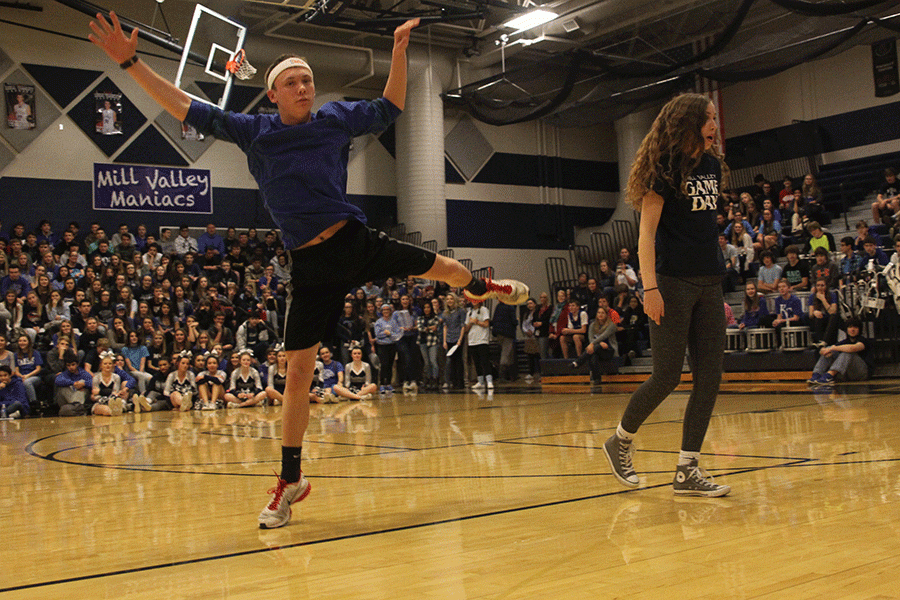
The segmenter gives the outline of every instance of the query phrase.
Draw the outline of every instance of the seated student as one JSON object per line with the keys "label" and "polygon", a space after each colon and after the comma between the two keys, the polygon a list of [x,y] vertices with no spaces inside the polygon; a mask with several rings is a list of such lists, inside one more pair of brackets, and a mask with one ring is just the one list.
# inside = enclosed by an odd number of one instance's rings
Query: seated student
{"label": "seated student", "polygon": [[745,283],[745,294],[743,302],[743,313],[738,325],[738,329],[754,329],[760,327],[765,327],[771,324],[772,318],[768,318],[769,314],[766,300],[761,295],[758,291],[756,285],[752,282]]}
{"label": "seated student", "polygon": [[254,310],[250,312],[246,321],[238,327],[235,338],[235,344],[234,348],[236,352],[248,349],[252,351],[255,358],[264,360],[265,354],[268,348],[270,339],[270,332],[263,322],[259,311]]}
{"label": "seated student", "polygon": [[369,401],[378,390],[378,386],[372,382],[372,378],[370,365],[362,361],[363,354],[361,348],[355,346],[351,351],[351,362],[347,364],[344,370],[346,385],[336,384],[334,388],[334,394],[356,401]]}
{"label": "seated student", "polygon": [[792,292],[809,290],[810,284],[810,273],[808,264],[804,261],[800,261],[799,256],[799,248],[795,245],[786,247],[785,252],[788,262],[783,268],[782,273]]}
{"label": "seated student", "polygon": [[[275,364],[268,368],[266,393],[269,403],[273,406],[281,405],[284,401],[284,391],[286,386],[287,372],[287,353],[282,349],[277,349]],[[375,386],[376,391],[378,386]]]}
{"label": "seated student", "polygon": [[833,235],[829,232],[825,232],[817,221],[812,221],[807,224],[806,229],[810,236],[806,241],[802,254],[810,254],[817,248],[822,247],[829,253],[837,250]]}
{"label": "seated student", "polygon": [[785,175],[782,180],[783,187],[778,194],[779,205],[783,215],[785,216],[789,216],[788,212],[793,202],[793,194],[794,186],[792,177],[788,175]]}
{"label": "seated student", "polygon": [[780,341],[780,332],[783,327],[788,326],[798,326],[802,325],[803,317],[802,305],[800,300],[792,291],[786,279],[782,279],[778,284],[778,291],[779,295],[775,300],[775,305],[773,313],[776,315],[771,325],[776,329],[776,339]]}
{"label": "seated student", "polygon": [[832,345],[836,342],[838,327],[841,320],[838,310],[838,303],[837,293],[832,290],[830,283],[827,279],[816,279],[814,293],[808,308],[811,333],[814,345],[819,346]]}
{"label": "seated student", "polygon": [[771,250],[764,250],[761,255],[762,264],[759,268],[757,274],[757,284],[759,292],[764,293],[773,293],[777,292],[777,283],[782,277],[782,267],[774,262],[774,256]]}
{"label": "seated student", "polygon": [[623,258],[621,256],[617,264],[615,276],[615,286],[618,287],[623,285],[627,286],[629,291],[633,291],[638,283],[638,277],[635,271],[629,263]]}
{"label": "seated student", "polygon": [[871,236],[867,236],[863,242],[864,251],[860,254],[863,262],[862,268],[864,269],[868,268],[869,261],[874,261],[876,268],[885,266],[889,261],[889,259],[883,250],[878,245],[878,243],[875,238]]}
{"label": "seated student", "polygon": [[797,188],[793,190],[793,195],[790,212],[791,214],[791,234],[794,239],[798,240],[803,238],[808,234],[804,226],[810,221],[806,214],[805,207],[806,202],[803,197],[801,189]]}
{"label": "seated student", "polygon": [[[54,400],[59,409],[59,417],[80,416],[86,415],[86,407],[90,404],[88,395],[92,392],[93,382],[92,375],[79,366],[78,356],[71,350],[66,350],[63,357],[64,369],[56,375]],[[65,340],[61,340],[61,344],[65,344]]]}
{"label": "seated student", "polygon": [[900,267],[900,233],[894,237],[893,241],[894,249],[894,253],[890,257],[889,262],[897,267]]}
{"label": "seated student", "polygon": [[11,371],[24,385],[27,396],[28,404],[36,410],[40,408],[37,398],[37,390],[41,385],[44,360],[39,352],[34,349],[31,340],[28,335],[23,333],[17,336],[17,345],[14,354],[14,365]]}
{"label": "seated student", "polygon": [[[321,386],[323,394],[323,402],[327,404],[337,402],[336,395],[343,395],[339,392],[349,393],[343,385],[345,367],[339,362],[332,359],[332,354],[330,348],[324,345],[319,348],[319,358],[321,365]],[[338,385],[340,389],[335,389]]]}
{"label": "seated student", "polygon": [[815,263],[811,267],[811,277],[813,281],[824,279],[827,281],[829,289],[834,289],[838,287],[838,282],[840,278],[839,266],[832,262],[830,257],[830,253],[822,247],[817,247],[814,252]]}
{"label": "seated student", "polygon": [[598,307],[595,318],[591,323],[588,334],[589,342],[584,351],[572,364],[576,369],[590,359],[592,374],[598,370],[600,361],[610,360],[618,354],[617,327],[610,318],[606,308]]}
{"label": "seated student", "polygon": [[564,358],[569,358],[571,352],[570,345],[574,345],[574,356],[579,356],[582,352],[588,327],[588,317],[586,312],[581,309],[577,301],[573,300],[568,303],[568,320],[565,327],[560,332],[560,342],[563,355]]}
{"label": "seated student", "polygon": [[171,359],[167,356],[160,356],[156,361],[156,367],[150,379],[147,383],[145,396],[150,406],[150,411],[154,411],[172,410],[173,406],[165,391],[166,384],[171,370]]}
{"label": "seated student", "polygon": [[737,249],[728,242],[728,237],[723,233],[718,235],[719,246],[723,257],[726,273],[723,279],[723,292],[733,292],[741,280],[739,272],[739,255]]}
{"label": "seated student", "polygon": [[840,250],[843,256],[840,261],[840,271],[841,275],[840,284],[842,286],[847,283],[852,282],[863,266],[862,257],[855,251],[853,238],[848,235],[841,239],[839,246]]}
{"label": "seated student", "polygon": [[194,410],[215,410],[223,407],[223,401],[225,393],[224,385],[227,380],[226,372],[220,370],[219,357],[212,354],[206,354],[203,360],[206,368],[194,377],[199,391],[199,400],[195,401]]}
{"label": "seated student", "polygon": [[230,378],[230,386],[223,396],[228,408],[239,408],[259,405],[265,400],[266,394],[262,384],[259,372],[253,365],[252,353],[248,350],[239,353],[239,367],[232,371]]}
{"label": "seated student", "polygon": [[867,237],[877,235],[874,230],[878,227],[875,226],[869,227],[866,221],[862,220],[857,222],[855,226],[857,234],[853,241],[854,243],[854,249],[860,254],[864,252],[864,242]]}
{"label": "seated student", "polygon": [[191,369],[192,357],[185,351],[174,357],[175,370],[168,375],[162,396],[167,397],[174,410],[183,412],[191,410],[194,397],[198,395],[198,390],[194,373]]}
{"label": "seated student", "polygon": [[743,278],[754,277],[754,270],[752,266],[755,257],[752,237],[745,229],[744,223],[737,222],[733,224],[730,241],[731,245],[735,247],[738,253],[738,263],[737,268],[739,275]]}
{"label": "seated student", "polygon": [[725,316],[726,324],[726,328],[730,329],[733,328],[738,329],[738,324],[736,319],[735,319],[733,311],[727,301],[723,301],[723,309]]}
{"label": "seated student", "polygon": [[627,357],[626,364],[633,359],[642,355],[641,344],[649,338],[648,321],[643,305],[637,296],[633,295],[628,299],[628,304],[622,313],[621,318],[617,326],[617,342],[619,354]]}
{"label": "seated student", "polygon": [[127,335],[127,344],[120,350],[125,359],[125,368],[128,373],[138,381],[138,391],[141,395],[146,393],[148,383],[153,375],[147,371],[146,366],[149,356],[149,351],[148,347],[142,344],[138,332],[134,331],[129,331]]}
{"label": "seated student", "polygon": [[735,224],[742,224],[745,233],[747,233],[752,238],[756,236],[756,232],[749,221],[745,219],[741,210],[735,210],[731,212],[730,221],[724,232],[729,241],[732,237],[733,230]]}
{"label": "seated student", "polygon": [[886,225],[891,228],[900,215],[900,184],[898,184],[895,171],[889,167],[884,173],[885,181],[880,188],[875,202],[871,204],[873,223]]}
{"label": "seated student", "polygon": [[846,335],[841,334],[839,342],[835,345],[824,346],[819,350],[820,357],[815,366],[812,375],[808,381],[813,384],[831,384],[837,380],[856,381],[862,381],[868,379],[873,365],[873,356],[874,343],[861,335],[861,322],[855,318],[849,318],[846,324]]}
{"label": "seated student", "polygon": [[29,414],[29,403],[24,384],[20,377],[13,375],[12,371],[8,365],[0,365],[0,404],[5,412],[7,417],[13,419],[19,419]]}
{"label": "seated student", "polygon": [[124,409],[124,402],[128,392],[121,379],[114,371],[114,358],[105,352],[100,360],[98,373],[92,377],[92,386],[90,414],[102,416],[118,416],[122,414]]}
{"label": "seated student", "polygon": [[762,217],[754,243],[754,250],[758,254],[765,250],[775,252],[780,248],[782,241],[780,220],[776,218],[771,208],[765,208],[762,212]]}
{"label": "seated student", "polygon": [[777,200],[773,200],[767,198],[763,200],[762,207],[762,211],[771,210],[774,221],[778,222],[779,226],[779,233],[782,228],[782,215],[779,209]]}
{"label": "seated student", "polygon": [[126,392],[125,399],[125,403],[123,407],[124,412],[138,412],[144,411],[149,412],[151,407],[143,394],[138,393],[137,385],[137,381],[126,369],[126,361],[124,356],[120,354],[114,354],[111,350],[107,353],[113,356],[114,364],[114,372],[119,376],[123,383]]}

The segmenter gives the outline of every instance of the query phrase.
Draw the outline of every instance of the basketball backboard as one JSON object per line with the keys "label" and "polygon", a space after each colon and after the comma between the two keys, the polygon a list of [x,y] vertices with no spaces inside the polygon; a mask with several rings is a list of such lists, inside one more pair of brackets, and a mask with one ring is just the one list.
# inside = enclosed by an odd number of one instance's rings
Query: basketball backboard
{"label": "basketball backboard", "polygon": [[217,103],[212,103],[224,109],[230,93],[234,75],[225,68],[226,63],[242,48],[247,29],[243,25],[200,4],[196,4],[190,28],[184,46],[175,82],[175,86],[183,90],[192,98],[199,101],[210,103],[207,99],[195,95],[186,89],[193,81],[184,79],[185,71],[190,58],[191,69],[202,69],[206,75],[223,81],[225,84],[222,96]]}

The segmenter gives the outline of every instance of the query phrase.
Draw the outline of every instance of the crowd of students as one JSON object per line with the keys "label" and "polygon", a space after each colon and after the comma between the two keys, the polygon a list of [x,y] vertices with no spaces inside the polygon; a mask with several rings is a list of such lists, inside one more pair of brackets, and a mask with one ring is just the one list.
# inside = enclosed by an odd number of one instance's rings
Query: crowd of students
{"label": "crowd of students", "polygon": [[286,256],[274,230],[260,238],[254,228],[239,233],[232,227],[221,237],[212,223],[196,238],[185,225],[175,235],[164,229],[158,239],[141,224],[133,232],[123,223],[110,238],[101,224],[93,222],[85,235],[74,221],[61,233],[54,232],[50,222],[43,219],[32,232],[18,222],[0,240],[0,406],[9,418],[43,413],[112,415],[128,411],[251,406],[266,401],[277,402],[285,373],[276,348],[284,312],[286,287],[290,279]]}

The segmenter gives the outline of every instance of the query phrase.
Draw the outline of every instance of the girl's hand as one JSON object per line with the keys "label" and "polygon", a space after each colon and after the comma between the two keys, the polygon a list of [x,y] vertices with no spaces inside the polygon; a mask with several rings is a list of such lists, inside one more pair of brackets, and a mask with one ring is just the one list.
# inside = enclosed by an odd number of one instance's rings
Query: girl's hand
{"label": "girl's hand", "polygon": [[661,295],[658,289],[652,289],[644,294],[644,304],[645,312],[649,318],[659,325],[662,317],[664,316],[664,303]]}

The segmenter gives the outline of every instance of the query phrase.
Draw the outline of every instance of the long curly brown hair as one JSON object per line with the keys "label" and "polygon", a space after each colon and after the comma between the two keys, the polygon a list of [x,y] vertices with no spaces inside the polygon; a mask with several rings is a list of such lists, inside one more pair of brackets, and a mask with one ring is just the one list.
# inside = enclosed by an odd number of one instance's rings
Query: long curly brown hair
{"label": "long curly brown hair", "polygon": [[[700,162],[701,154],[695,154],[694,150],[705,146],[701,131],[708,119],[707,110],[711,101],[706,95],[689,93],[680,95],[672,99],[663,107],[640,146],[631,170],[626,190],[626,199],[636,211],[641,209],[643,197],[651,190],[657,179],[662,179],[674,187],[676,170],[680,172],[682,194],[686,194],[686,184],[688,177]],[[722,166],[722,190],[727,179],[728,169],[716,145],[705,152],[717,158]]]}

